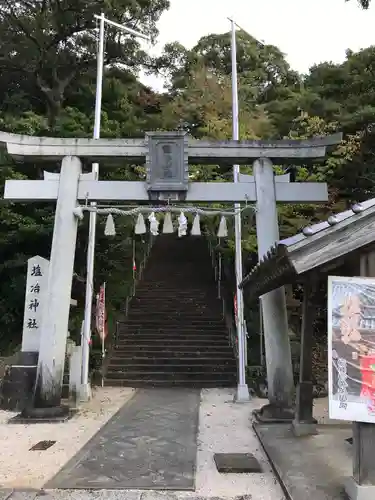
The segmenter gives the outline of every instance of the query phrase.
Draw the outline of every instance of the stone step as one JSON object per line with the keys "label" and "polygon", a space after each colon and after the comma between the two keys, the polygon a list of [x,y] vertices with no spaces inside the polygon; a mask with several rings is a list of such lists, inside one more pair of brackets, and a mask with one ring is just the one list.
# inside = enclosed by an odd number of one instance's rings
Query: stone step
{"label": "stone step", "polygon": [[[211,259],[207,259],[204,257],[199,260],[187,260],[186,255],[185,258],[186,259],[176,260],[172,262],[167,262],[159,257],[161,256],[153,256],[147,263],[145,268],[145,272],[152,272],[160,276],[165,279],[164,268],[166,272],[170,271],[174,271],[177,275],[181,275],[185,276],[188,275],[188,271],[201,271],[203,274],[203,276],[211,276],[213,272],[212,263]],[[163,264],[163,268],[160,267],[160,262],[164,263]]]}
{"label": "stone step", "polygon": [[173,286],[169,280],[164,283],[147,282],[144,280],[140,282],[137,288],[137,293],[157,292],[158,290],[162,290],[163,292],[172,296],[177,295],[177,296],[186,297],[200,296],[204,297],[208,296],[216,291],[216,285],[213,280],[211,287],[194,287],[192,286],[188,287],[184,282],[184,288]]}
{"label": "stone step", "polygon": [[217,291],[215,288],[213,291],[196,293],[192,292],[186,292],[182,293],[178,291],[176,286],[175,291],[168,289],[158,288],[144,290],[136,289],[136,293],[132,300],[139,300],[158,301],[162,303],[171,301],[173,303],[203,303],[214,304],[222,301],[217,296]]}
{"label": "stone step", "polygon": [[[191,301],[186,302],[182,301],[170,301],[166,298],[164,301],[158,300],[156,301],[144,299],[136,301],[132,300],[128,305],[128,313],[138,313],[151,311],[160,315],[165,314],[175,315],[180,314],[192,315],[197,314],[208,314],[216,318],[222,316],[222,304],[213,302],[210,304],[198,301],[195,302]],[[125,306],[123,306],[123,310],[125,310]]]}
{"label": "stone step", "polygon": [[135,327],[137,326],[141,327],[156,328],[165,328],[172,329],[178,327],[180,328],[182,324],[186,326],[188,330],[200,327],[210,329],[221,328],[222,330],[225,326],[224,320],[220,318],[208,317],[203,314],[201,318],[198,316],[187,316],[181,315],[169,316],[163,315],[159,316],[150,312],[149,315],[138,313],[140,314],[134,314],[134,312],[127,317],[128,318],[119,324],[119,326],[124,325]]}
{"label": "stone step", "polygon": [[[128,373],[138,372],[146,374],[151,373],[175,373],[179,372],[188,373],[228,373],[232,374],[235,369],[235,365],[227,364],[215,365],[215,363],[211,363],[196,365],[167,364],[162,366],[155,364],[148,364],[150,365],[132,363],[124,364],[115,364],[111,362],[108,366],[107,371],[107,377],[116,378],[118,374],[123,374],[126,379]],[[111,376],[116,374],[116,376]]]}
{"label": "stone step", "polygon": [[217,372],[199,371],[190,372],[188,371],[169,372],[163,371],[153,371],[146,372],[143,370],[126,371],[126,373],[115,371],[106,373],[108,378],[114,380],[118,379],[122,380],[125,379],[130,382],[132,380],[139,380],[146,379],[155,381],[166,380],[174,381],[183,380],[204,380],[208,381],[221,379],[223,377],[229,380],[236,377],[229,374]]}
{"label": "stone step", "polygon": [[215,296],[207,297],[193,297],[195,296],[180,297],[175,294],[174,295],[162,294],[160,291],[160,294],[155,294],[155,296],[137,295],[130,300],[129,305],[131,304],[133,308],[140,307],[147,304],[150,307],[154,306],[154,309],[159,309],[159,307],[165,307],[170,309],[187,310],[201,306],[206,308],[212,308],[216,311],[222,309],[222,301]]}
{"label": "stone step", "polygon": [[229,344],[226,346],[209,346],[211,347],[201,346],[198,350],[196,346],[187,346],[182,350],[168,348],[168,346],[150,346],[148,349],[147,346],[141,346],[141,349],[137,346],[117,346],[113,348],[111,356],[118,358],[126,358],[136,356],[146,356],[152,358],[166,358],[164,357],[173,358],[196,357],[198,360],[200,356],[205,356],[218,357],[222,356],[229,357],[233,357],[233,349]]}
{"label": "stone step", "polygon": [[202,305],[197,305],[194,307],[190,306],[187,308],[183,308],[182,306],[173,308],[174,307],[157,307],[153,304],[148,305],[145,303],[141,305],[137,304],[128,307],[128,318],[131,317],[139,318],[152,316],[157,319],[162,318],[178,318],[182,317],[187,319],[187,320],[196,318],[200,320],[208,318],[216,322],[222,320],[222,310],[218,307],[215,311],[212,307],[206,308],[200,306]]}
{"label": "stone step", "polygon": [[183,322],[179,323],[176,323],[165,326],[162,324],[146,324],[148,323],[140,324],[133,324],[129,323],[118,327],[117,334],[118,338],[122,337],[126,338],[130,335],[148,334],[155,335],[159,337],[165,336],[167,338],[187,338],[206,337],[206,335],[210,337],[214,336],[217,338],[228,338],[228,333],[226,328],[222,324],[218,326],[201,324],[201,325],[186,326]]}
{"label": "stone step", "polygon": [[207,353],[207,355],[229,354],[233,356],[233,348],[229,345],[205,345],[186,345],[181,348],[180,346],[160,344],[156,345],[152,343],[133,345],[125,344],[117,344],[113,351],[113,356],[118,356],[124,354],[133,354],[135,353],[145,355],[155,356],[161,353],[166,356],[180,356]]}
{"label": "stone step", "polygon": [[192,328],[180,327],[182,328],[174,327],[170,328],[166,327],[142,327],[142,324],[131,328],[122,327],[118,329],[117,336],[119,338],[140,338],[146,336],[151,338],[180,339],[208,339],[213,340],[226,339],[230,337],[224,327],[218,328]]}
{"label": "stone step", "polygon": [[[142,281],[141,285],[148,285],[154,288],[159,287],[193,288],[200,288],[200,284],[203,289],[210,290],[215,284],[214,275],[204,275],[200,276],[199,270],[193,271],[184,275],[177,275],[172,269],[160,275],[158,275],[145,271],[142,277]],[[192,278],[192,274],[196,275],[196,277]],[[166,278],[169,274],[170,277]]]}
{"label": "stone step", "polygon": [[187,336],[183,338],[175,338],[159,336],[147,336],[141,335],[139,336],[129,337],[123,336],[118,338],[116,345],[120,348],[128,346],[135,346],[140,348],[145,345],[149,345],[154,347],[163,346],[171,348],[178,348],[181,350],[185,347],[195,346],[198,351],[201,347],[208,346],[215,348],[229,345],[229,338],[211,338],[205,339],[195,338],[189,339]]}
{"label": "stone step", "polygon": [[142,293],[136,290],[136,294],[129,302],[134,304],[148,302],[149,305],[156,304],[161,305],[166,304],[180,308],[186,304],[188,306],[195,306],[200,304],[204,304],[209,307],[218,307],[222,305],[222,300],[217,298],[216,292],[210,294],[197,296],[192,294],[183,295],[179,295],[178,292],[172,293],[174,292],[154,291],[144,292]]}
{"label": "stone step", "polygon": [[152,301],[143,300],[142,302],[138,301],[138,302],[132,301],[129,305],[129,314],[135,313],[138,314],[152,311],[154,314],[161,315],[167,314],[171,316],[181,315],[184,314],[188,316],[199,315],[205,314],[216,318],[221,316],[222,312],[222,308],[220,303],[214,304],[208,304],[198,302],[194,303],[190,301],[185,303],[176,301],[176,302],[161,301],[157,303],[153,303]]}
{"label": "stone step", "polygon": [[216,293],[211,294],[203,297],[197,297],[193,295],[179,296],[177,292],[173,293],[156,292],[153,294],[141,294],[136,291],[136,295],[132,297],[130,303],[134,305],[140,305],[148,303],[148,305],[156,303],[159,306],[165,306],[171,308],[178,308],[201,305],[207,307],[205,308],[213,307],[217,308],[222,306],[222,300],[218,298]]}
{"label": "stone step", "polygon": [[118,339],[117,345],[120,347],[124,347],[130,345],[138,346],[139,348],[143,346],[148,345],[155,347],[160,346],[180,347],[181,348],[185,347],[194,346],[198,350],[202,347],[206,346],[210,347],[215,346],[215,347],[224,346],[228,345],[229,340],[225,339],[218,339],[214,341],[210,340],[202,339],[187,339],[170,338],[166,339],[161,337],[157,338],[136,338],[132,339],[128,338],[122,338]]}
{"label": "stone step", "polygon": [[205,319],[203,316],[202,319],[184,316],[172,318],[165,316],[164,319],[158,319],[155,315],[155,318],[149,318],[145,315],[141,315],[139,316],[129,316],[125,323],[119,324],[120,331],[124,326],[124,330],[157,330],[176,331],[177,327],[179,331],[183,330],[187,332],[192,332],[196,331],[198,332],[216,330],[223,333],[226,333],[226,329],[224,321],[217,321],[210,318]]}
{"label": "stone step", "polygon": [[183,332],[173,330],[159,329],[146,329],[139,328],[139,330],[125,331],[118,332],[118,340],[124,340],[129,339],[134,340],[148,338],[151,340],[155,339],[159,339],[168,341],[170,339],[182,340],[186,339],[193,340],[199,340],[203,339],[215,342],[218,340],[225,340],[230,337],[223,332],[210,331],[206,332],[199,332],[193,331],[189,333],[185,331]]}
{"label": "stone step", "polygon": [[178,387],[201,388],[216,388],[235,387],[236,383],[236,377],[225,377],[220,376],[217,380],[208,380],[202,379],[193,381],[189,379],[181,380],[183,379],[175,380],[168,379],[163,380],[143,379],[134,380],[105,378],[105,386],[114,387],[130,387],[137,388],[160,387]]}
{"label": "stone step", "polygon": [[129,303],[133,308],[137,307],[157,305],[156,309],[163,308],[170,310],[170,309],[191,310],[199,306],[206,309],[214,308],[216,310],[221,310],[223,302],[214,295],[202,298],[197,298],[193,296],[183,297],[179,297],[175,294],[171,295],[164,294],[163,296],[159,295],[152,298],[136,294]]}
{"label": "stone step", "polygon": [[[211,278],[214,272],[210,261],[200,262],[201,263],[193,262],[189,263],[183,262],[178,262],[171,265],[167,265],[163,261],[163,268],[160,267],[160,263],[161,259],[155,259],[155,261],[149,261],[144,270],[145,276],[148,275],[159,280],[164,281],[166,276],[170,276],[172,280],[181,276],[193,281],[197,279],[198,272],[202,276],[202,280]],[[169,274],[173,271],[173,275]]]}
{"label": "stone step", "polygon": [[137,337],[148,336],[154,338],[176,339],[180,340],[187,339],[202,339],[206,338],[211,340],[220,339],[226,339],[230,337],[227,331],[223,326],[219,327],[206,327],[203,325],[200,327],[194,326],[194,328],[181,325],[174,325],[171,327],[167,327],[160,325],[151,326],[149,325],[125,325],[118,328],[117,333],[117,339],[121,338],[125,339],[130,337],[136,339]]}
{"label": "stone step", "polygon": [[200,328],[191,328],[179,326],[177,325],[170,328],[161,326],[152,327],[139,325],[131,327],[128,324],[128,327],[125,326],[119,327],[117,334],[117,338],[129,338],[127,337],[135,338],[143,335],[154,337],[165,338],[169,339],[170,338],[182,339],[187,338],[196,338],[225,339],[230,337],[224,327],[218,328],[207,328],[203,326]]}
{"label": "stone step", "polygon": [[195,355],[194,357],[191,353],[185,356],[176,357],[178,356],[169,357],[165,356],[155,356],[155,352],[152,356],[147,356],[132,355],[114,356],[110,358],[110,365],[114,366],[119,365],[124,365],[124,363],[132,363],[135,365],[152,365],[159,364],[164,366],[169,365],[176,366],[185,365],[192,366],[208,364],[219,365],[225,364],[236,367],[236,362],[233,357],[217,356],[208,356],[206,352],[204,356]]}

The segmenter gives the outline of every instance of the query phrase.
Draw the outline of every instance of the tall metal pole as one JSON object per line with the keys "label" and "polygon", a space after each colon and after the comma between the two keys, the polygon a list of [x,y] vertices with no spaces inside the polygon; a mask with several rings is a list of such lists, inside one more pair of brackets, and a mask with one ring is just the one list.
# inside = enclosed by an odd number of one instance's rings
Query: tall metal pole
{"label": "tall metal pole", "polygon": [[[82,379],[81,400],[89,400],[91,396],[91,390],[89,382],[89,359],[91,331],[92,304],[94,289],[94,268],[95,248],[96,226],[96,212],[90,212],[89,219],[89,235],[88,240],[87,263],[86,293],[85,300],[84,327],[82,353]],[[99,20],[99,40],[97,58],[97,68],[96,93],[94,127],[93,139],[100,139],[101,112],[102,98],[103,71],[104,51],[105,21],[104,13],[102,13]],[[93,179],[98,180],[99,172],[99,164],[95,162],[92,166]],[[90,205],[94,206],[97,204],[93,201]]]}
{"label": "tall metal pole", "polygon": [[[84,319],[83,342],[82,349],[81,400],[89,400],[91,396],[91,390],[89,382],[89,357],[91,334],[92,303],[94,291],[94,269],[95,247],[96,225],[96,212],[90,212],[89,225],[89,233],[87,257],[87,267],[86,290]],[[105,18],[104,12],[100,16],[96,15],[94,17],[99,20],[99,40],[97,58],[96,96],[95,105],[95,111],[93,139],[100,139],[101,114],[104,54],[105,23],[117,28],[131,35],[150,41],[150,38],[142,33]],[[98,180],[99,176],[99,164],[95,162],[92,166],[92,172],[94,180]],[[96,206],[96,202],[92,202],[90,206]]]}
{"label": "tall metal pole", "polygon": [[[238,381],[235,401],[240,403],[250,401],[250,396],[246,380],[246,356],[245,352],[246,344],[244,322],[244,303],[242,290],[237,287],[242,281],[242,248],[241,219],[240,204],[235,204],[235,260],[236,282],[237,308],[237,326],[238,348]],[[233,140],[239,140],[238,92],[237,71],[236,27],[234,20],[230,19],[231,23],[231,52],[232,74],[232,116]],[[239,165],[233,165],[233,175],[235,183],[239,182],[239,176],[240,170]]]}

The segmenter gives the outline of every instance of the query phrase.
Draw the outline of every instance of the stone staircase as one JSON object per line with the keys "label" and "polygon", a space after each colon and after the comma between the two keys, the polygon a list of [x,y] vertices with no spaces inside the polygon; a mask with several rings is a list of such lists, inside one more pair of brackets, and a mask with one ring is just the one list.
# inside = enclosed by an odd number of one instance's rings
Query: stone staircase
{"label": "stone staircase", "polygon": [[206,243],[202,237],[188,237],[179,238],[175,235],[160,235],[156,239],[146,266],[142,279],[130,304],[128,316],[118,327],[117,341],[111,352],[107,367],[105,384],[111,386],[115,385],[137,387],[159,386],[212,387],[227,387],[234,386],[236,381],[236,361],[232,349],[229,344],[228,333],[223,317],[221,300],[217,298],[217,290],[213,275],[212,267]]}

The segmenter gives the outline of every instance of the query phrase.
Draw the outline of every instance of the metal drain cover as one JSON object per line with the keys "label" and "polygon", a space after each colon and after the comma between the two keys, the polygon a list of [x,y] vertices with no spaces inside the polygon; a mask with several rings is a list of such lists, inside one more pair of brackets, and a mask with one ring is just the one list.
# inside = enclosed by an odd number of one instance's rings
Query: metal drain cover
{"label": "metal drain cover", "polygon": [[258,461],[253,454],[247,453],[214,453],[214,459],[217,469],[219,473],[258,473],[262,472],[261,466]]}
{"label": "metal drain cover", "polygon": [[45,440],[41,441],[32,446],[29,451],[42,451],[46,450],[52,446],[57,442],[55,441],[48,440]]}

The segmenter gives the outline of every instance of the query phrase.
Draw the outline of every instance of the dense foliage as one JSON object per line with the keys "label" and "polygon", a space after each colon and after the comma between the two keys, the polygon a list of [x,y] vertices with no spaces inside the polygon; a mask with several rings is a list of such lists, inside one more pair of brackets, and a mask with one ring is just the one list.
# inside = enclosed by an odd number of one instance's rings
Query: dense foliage
{"label": "dense foliage", "polygon": [[[245,34],[238,32],[238,59],[241,138],[309,137],[343,130],[346,138],[338,150],[324,163],[299,167],[295,172],[297,179],[317,179],[329,182],[331,196],[328,206],[285,206],[280,209],[281,236],[293,234],[309,222],[321,219],[333,210],[340,210],[350,201],[371,198],[375,181],[374,155],[375,91],[375,47],[370,47],[358,53],[347,52],[346,60],[341,64],[325,63],[312,67],[308,75],[300,75],[292,70],[277,47],[262,44]],[[0,130],[35,135],[71,137],[90,137],[92,133],[95,92],[97,27],[94,16],[102,11],[111,18],[157,38],[156,22],[168,5],[168,0],[21,0],[17,2],[2,0],[0,7]],[[191,51],[177,43],[168,44],[161,56],[153,59],[144,52],[134,38],[121,36],[116,30],[107,29],[101,136],[106,137],[141,137],[146,130],[184,128],[196,138],[226,139],[231,137],[230,34],[204,36]],[[53,224],[53,206],[49,204],[16,204],[0,201],[0,346],[3,351],[20,340],[23,306],[26,260],[37,254],[48,258]],[[98,229],[96,261],[96,284],[107,279],[112,311],[121,307],[132,273],[133,221],[123,220],[118,236],[109,240],[102,235],[102,228]],[[44,168],[55,170],[57,165],[22,165],[1,154],[0,184],[10,178],[42,178]],[[75,270],[79,279],[75,281],[74,293],[79,302],[78,317],[82,312],[87,241],[87,225],[81,224],[79,232]],[[205,165],[192,171],[196,179],[213,180],[231,180],[231,169]],[[140,68],[166,78],[167,93],[158,94],[140,82],[138,74]],[[102,178],[137,179],[142,171],[140,167],[128,164],[114,171],[102,165]],[[244,220],[244,247],[251,263],[256,245],[251,220]],[[362,0],[361,6],[366,9],[370,2]],[[249,172],[252,167],[244,167],[244,172]]]}

